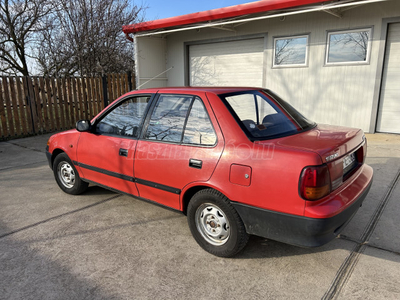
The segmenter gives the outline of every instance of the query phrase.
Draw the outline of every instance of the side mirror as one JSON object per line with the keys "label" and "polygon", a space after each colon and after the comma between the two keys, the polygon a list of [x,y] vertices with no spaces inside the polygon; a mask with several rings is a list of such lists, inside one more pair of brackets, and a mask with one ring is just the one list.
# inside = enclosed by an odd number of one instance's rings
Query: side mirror
{"label": "side mirror", "polygon": [[76,127],[77,131],[82,132],[86,132],[90,131],[91,127],[91,124],[89,120],[80,120],[76,123]]}

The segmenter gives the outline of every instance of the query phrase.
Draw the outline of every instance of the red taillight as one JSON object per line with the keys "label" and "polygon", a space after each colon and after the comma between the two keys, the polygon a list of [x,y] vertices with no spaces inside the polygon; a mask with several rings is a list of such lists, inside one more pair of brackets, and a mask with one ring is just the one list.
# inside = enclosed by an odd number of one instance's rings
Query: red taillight
{"label": "red taillight", "polygon": [[327,195],[331,192],[331,185],[329,171],[327,165],[323,165],[319,166],[312,166],[304,168],[301,174],[300,181],[300,192],[303,199],[310,200],[317,200]]}

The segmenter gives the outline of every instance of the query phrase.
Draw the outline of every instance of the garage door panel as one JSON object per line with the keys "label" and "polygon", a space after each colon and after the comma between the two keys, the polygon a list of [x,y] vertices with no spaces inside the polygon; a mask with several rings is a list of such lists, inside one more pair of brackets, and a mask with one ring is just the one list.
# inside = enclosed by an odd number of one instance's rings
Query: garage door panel
{"label": "garage door panel", "polygon": [[[400,59],[397,64],[399,65],[398,67],[394,67],[392,66],[388,69],[387,73],[387,77],[389,77],[390,81],[392,81],[392,77],[395,76],[396,76],[395,80],[399,80],[398,79],[400,75]],[[386,81],[386,78],[385,79]]]}
{"label": "garage door panel", "polygon": [[380,103],[377,126],[377,131],[381,132],[396,133],[400,133],[400,83],[400,23],[389,24],[387,40],[387,45],[385,55],[385,59],[380,98]]}
{"label": "garage door panel", "polygon": [[[387,89],[384,91],[382,91],[381,97],[384,98],[388,98],[392,99],[399,96],[398,93],[398,89],[394,89],[395,88],[391,89]],[[390,111],[393,108],[398,106],[396,101],[385,101],[384,106],[385,104],[385,109],[389,108]]]}
{"label": "garage door panel", "polygon": [[203,44],[199,45],[193,45],[189,47],[189,67],[190,85],[195,86],[262,86],[263,76],[263,62],[264,42],[263,38],[227,42]]}
{"label": "garage door panel", "polygon": [[[397,117],[391,112],[386,112],[382,113],[382,118],[385,119],[385,126],[388,128],[398,128],[399,118]],[[400,114],[400,110],[398,110],[393,112],[397,114],[397,116]],[[392,131],[387,131],[385,132],[394,133],[398,133],[400,132]]]}
{"label": "garage door panel", "polygon": [[400,71],[399,69],[399,73],[391,72],[389,72],[387,73],[390,78],[388,79],[385,78],[382,82],[382,86],[386,87],[385,88],[385,90],[393,90],[397,91],[399,90],[400,78]]}
{"label": "garage door panel", "polygon": [[[388,60],[387,61],[385,64],[385,66],[389,66],[393,64],[391,63],[399,63],[400,61],[400,57],[395,57],[391,58]],[[400,47],[398,47],[399,49],[395,49],[398,50],[398,51],[395,51],[392,49],[393,51],[391,51],[389,52],[398,53],[399,50],[400,48]],[[394,53],[393,55],[395,55]]]}
{"label": "garage door panel", "polygon": [[400,44],[399,47],[392,47],[390,52],[389,50],[388,53],[390,55],[392,55],[392,52],[394,57],[390,57],[385,63],[385,67],[388,67],[394,65],[392,64],[396,64],[400,63],[400,57],[396,56],[398,57],[394,56],[399,53],[400,49]]}

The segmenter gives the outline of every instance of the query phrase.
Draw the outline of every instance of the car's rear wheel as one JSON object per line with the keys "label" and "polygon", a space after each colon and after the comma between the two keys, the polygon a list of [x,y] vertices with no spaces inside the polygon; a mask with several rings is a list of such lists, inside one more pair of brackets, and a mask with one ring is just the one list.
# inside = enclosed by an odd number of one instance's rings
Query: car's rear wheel
{"label": "car's rear wheel", "polygon": [[62,154],[57,155],[54,161],[53,166],[53,172],[57,183],[62,190],[67,193],[75,195],[83,193],[88,187],[88,183],[82,181],[77,171],[69,158],[65,153],[60,153]]}
{"label": "car's rear wheel", "polygon": [[229,202],[228,198],[217,191],[210,189],[206,189],[200,191],[193,196],[189,203],[187,211],[188,222],[192,235],[200,246],[205,250],[214,255],[222,257],[232,257],[244,248],[248,240],[248,236],[243,223],[239,215]]}

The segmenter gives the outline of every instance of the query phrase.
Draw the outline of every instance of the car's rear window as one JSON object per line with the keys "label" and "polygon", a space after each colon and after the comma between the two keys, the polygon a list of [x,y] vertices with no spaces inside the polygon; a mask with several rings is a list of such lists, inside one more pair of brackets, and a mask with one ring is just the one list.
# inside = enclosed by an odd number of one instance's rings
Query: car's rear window
{"label": "car's rear window", "polygon": [[290,135],[313,128],[316,124],[306,118],[290,105],[275,94],[269,90],[259,91],[250,90],[252,91],[246,91],[227,94],[219,95],[245,132],[251,139],[258,140],[285,136]]}

